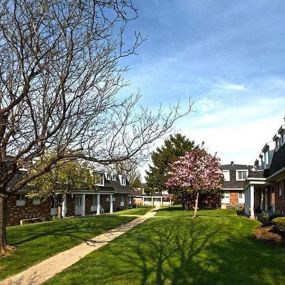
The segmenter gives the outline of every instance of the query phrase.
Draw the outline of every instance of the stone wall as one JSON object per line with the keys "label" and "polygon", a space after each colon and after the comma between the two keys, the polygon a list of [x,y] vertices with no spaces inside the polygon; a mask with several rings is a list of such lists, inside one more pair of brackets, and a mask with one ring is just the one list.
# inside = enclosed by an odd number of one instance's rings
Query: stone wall
{"label": "stone wall", "polygon": [[39,205],[34,205],[32,199],[25,198],[25,205],[21,206],[17,206],[16,203],[16,195],[15,195],[8,197],[8,226],[13,225],[18,225],[20,224],[20,220],[24,219],[39,218],[45,220],[50,218],[50,208],[51,204],[50,200],[42,201],[41,201]]}

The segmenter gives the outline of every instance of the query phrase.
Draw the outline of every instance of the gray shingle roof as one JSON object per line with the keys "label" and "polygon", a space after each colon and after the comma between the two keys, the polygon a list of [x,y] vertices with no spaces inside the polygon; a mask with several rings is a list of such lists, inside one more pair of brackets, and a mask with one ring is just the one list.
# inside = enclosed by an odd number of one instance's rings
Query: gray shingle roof
{"label": "gray shingle roof", "polygon": [[243,187],[243,185],[244,181],[237,181],[236,178],[236,171],[239,170],[248,170],[252,169],[253,166],[249,165],[239,164],[226,164],[220,166],[221,170],[229,170],[230,174],[230,181],[224,181],[223,186],[223,188],[230,189],[244,188]]}
{"label": "gray shingle roof", "polygon": [[285,167],[285,144],[284,144],[275,152],[274,153],[270,167],[268,174],[269,177],[278,171]]}

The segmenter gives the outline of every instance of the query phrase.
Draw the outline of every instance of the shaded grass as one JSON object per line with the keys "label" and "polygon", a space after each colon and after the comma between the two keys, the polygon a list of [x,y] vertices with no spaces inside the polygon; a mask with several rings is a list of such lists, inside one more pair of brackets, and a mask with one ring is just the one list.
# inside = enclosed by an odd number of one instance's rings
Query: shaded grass
{"label": "shaded grass", "polygon": [[[171,207],[166,207],[159,210],[157,214],[157,216],[167,216],[175,217],[173,216],[186,217],[192,217],[194,212],[193,210],[183,211],[181,205],[175,205]],[[216,210],[210,209],[199,209],[197,212],[197,216],[200,217],[204,216],[206,217],[210,217],[217,216],[215,217],[224,216],[222,217],[229,216],[236,216],[238,212],[234,209],[220,209]]]}
{"label": "shaded grass", "polygon": [[95,217],[87,217],[69,218],[57,221],[47,222],[20,226],[8,227],[7,233],[8,235],[8,242],[11,246],[15,246],[16,250],[13,255],[5,257],[0,257],[0,280],[10,275],[14,274],[27,268],[34,264],[60,252],[70,248],[80,243],[85,240],[102,233],[134,219],[131,217],[109,216],[97,216]]}
{"label": "shaded grass", "polygon": [[118,211],[113,214],[117,215],[143,215],[147,213],[149,211],[155,207],[149,206],[145,206],[143,207],[135,208],[126,210]]}
{"label": "shaded grass", "polygon": [[154,218],[135,228],[106,246],[92,253],[71,267],[50,280],[45,284],[78,284],[79,279],[81,284],[106,284],[119,285],[138,284],[142,285],[153,284],[157,285],[174,284],[180,285],[195,284],[285,284],[284,264],[285,256],[285,249],[281,247],[276,247],[270,244],[256,240],[253,234],[259,223],[242,217],[236,216],[234,212],[225,210],[200,211],[200,216],[196,219],[192,219],[191,214],[187,216],[184,212],[177,209],[162,209],[157,214],[162,218]]}

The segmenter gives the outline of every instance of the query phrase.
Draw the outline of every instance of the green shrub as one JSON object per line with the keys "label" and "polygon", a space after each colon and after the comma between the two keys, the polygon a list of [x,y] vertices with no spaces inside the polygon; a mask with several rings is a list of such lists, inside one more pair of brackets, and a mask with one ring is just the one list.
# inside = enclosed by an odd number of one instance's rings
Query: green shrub
{"label": "green shrub", "polygon": [[271,218],[269,214],[267,213],[263,213],[259,215],[258,214],[257,218],[262,224],[264,226],[270,225],[271,223]]}
{"label": "green shrub", "polygon": [[285,228],[285,217],[277,217],[279,218],[274,218],[272,221],[275,226],[281,227]]}

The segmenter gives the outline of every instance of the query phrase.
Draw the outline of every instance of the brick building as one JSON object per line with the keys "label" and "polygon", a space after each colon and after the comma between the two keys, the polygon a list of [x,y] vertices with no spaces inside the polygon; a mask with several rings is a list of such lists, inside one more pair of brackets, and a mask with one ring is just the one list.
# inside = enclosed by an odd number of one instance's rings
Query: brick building
{"label": "brick building", "polygon": [[250,171],[244,185],[245,193],[245,213],[252,218],[261,213],[266,212],[270,214],[281,215],[285,215],[285,125],[282,125],[271,141],[265,144],[258,158],[255,163],[255,167]]}
{"label": "brick building", "polygon": [[63,217],[72,216],[99,215],[103,213],[112,213],[116,211],[128,208],[128,196],[132,191],[126,176],[106,172],[102,172],[97,174],[97,178],[93,190],[70,191],[69,193],[61,194],[59,193],[55,196],[50,197],[43,200],[37,199],[31,199],[27,198],[27,191],[22,190],[13,195],[8,198],[8,225],[18,225],[22,219],[29,219],[38,218],[42,220],[47,220],[58,214],[58,210],[61,209]]}
{"label": "brick building", "polygon": [[224,176],[224,180],[223,187],[221,191],[221,207],[223,208],[240,206],[244,206],[244,193],[243,184],[247,177],[250,170],[253,166],[248,165],[236,164],[232,161],[231,164],[220,165]]}

